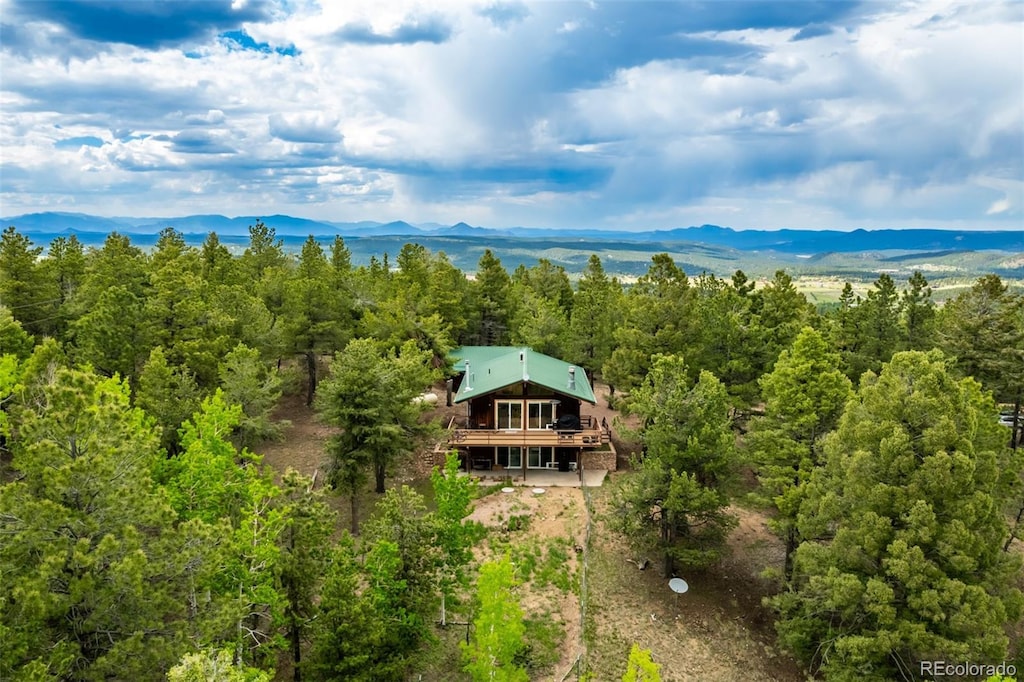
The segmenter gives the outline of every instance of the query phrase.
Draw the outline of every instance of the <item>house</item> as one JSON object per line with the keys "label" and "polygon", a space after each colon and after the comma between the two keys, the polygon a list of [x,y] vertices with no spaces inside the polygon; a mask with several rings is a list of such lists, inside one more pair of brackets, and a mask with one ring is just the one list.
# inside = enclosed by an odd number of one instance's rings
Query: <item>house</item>
{"label": "house", "polygon": [[607,423],[601,423],[583,407],[596,405],[595,394],[583,369],[524,347],[486,346],[466,346],[454,350],[449,356],[458,375],[453,383],[452,403],[466,407],[465,417],[456,417],[449,426],[448,447],[458,450],[467,469],[501,470],[526,478],[529,470],[550,469],[581,472],[585,468],[615,469],[614,451],[608,446],[610,434]]}

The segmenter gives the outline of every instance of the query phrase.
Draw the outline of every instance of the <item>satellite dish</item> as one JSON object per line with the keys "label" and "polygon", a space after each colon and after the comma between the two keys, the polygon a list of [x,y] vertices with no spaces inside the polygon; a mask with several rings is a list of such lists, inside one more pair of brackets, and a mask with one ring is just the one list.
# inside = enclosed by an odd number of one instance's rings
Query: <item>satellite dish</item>
{"label": "satellite dish", "polygon": [[688,585],[686,581],[680,578],[672,578],[668,584],[670,589],[674,592],[678,594],[685,593],[688,591]]}

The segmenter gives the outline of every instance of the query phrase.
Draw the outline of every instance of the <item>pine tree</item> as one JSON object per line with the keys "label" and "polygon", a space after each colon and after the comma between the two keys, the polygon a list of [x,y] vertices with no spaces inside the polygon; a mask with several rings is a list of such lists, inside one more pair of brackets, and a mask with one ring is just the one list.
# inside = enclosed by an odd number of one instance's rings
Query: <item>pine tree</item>
{"label": "pine tree", "polygon": [[283,617],[293,665],[293,679],[297,682],[302,680],[304,645],[308,642],[310,629],[316,616],[320,585],[330,558],[330,540],[334,530],[335,514],[326,504],[321,490],[313,490],[313,481],[290,469],[284,473],[282,488],[282,513],[284,525],[280,538],[280,580],[285,602]]}
{"label": "pine tree", "polygon": [[321,607],[314,625],[313,647],[303,671],[311,673],[315,680],[378,680],[371,662],[375,654],[383,653],[379,648],[379,631],[381,627],[371,604],[361,592],[362,575],[351,536],[345,536],[333,548],[321,595]]}
{"label": "pine tree", "polygon": [[157,680],[181,654],[181,625],[186,605],[183,556],[167,550],[178,542],[174,513],[149,474],[160,457],[153,428],[142,412],[129,406],[129,391],[122,382],[62,368],[43,389],[38,402],[20,409],[15,420],[12,467],[19,472],[19,479],[0,487],[0,596],[0,677],[6,679],[51,677],[70,680],[119,679]]}
{"label": "pine tree", "polygon": [[486,249],[478,262],[476,275],[473,284],[473,291],[480,327],[477,331],[477,345],[502,345],[507,343],[511,322],[512,306],[510,298],[511,279],[499,260],[490,249]]}
{"label": "pine tree", "polygon": [[591,375],[600,372],[614,350],[614,332],[620,312],[622,292],[618,281],[607,277],[600,259],[597,255],[591,255],[578,283],[578,290],[574,298],[569,323],[567,348],[569,359],[581,366]]}
{"label": "pine tree", "polygon": [[935,330],[934,326],[936,314],[935,304],[931,297],[932,291],[926,279],[919,271],[915,271],[909,279],[909,287],[903,293],[900,303],[900,308],[904,337],[900,345],[902,350],[928,350],[935,346]]}
{"label": "pine tree", "polygon": [[15,226],[9,226],[0,236],[0,300],[30,335],[50,334],[54,330],[60,298],[60,293],[54,283],[48,281],[39,263],[42,247],[34,246],[29,238],[17,232]]}
{"label": "pine tree", "polygon": [[290,423],[286,420],[275,420],[270,417],[282,394],[280,375],[263,360],[257,350],[239,344],[225,356],[219,370],[219,379],[226,401],[230,404],[238,404],[242,409],[242,417],[237,429],[237,444],[242,447],[251,447],[263,441],[279,439],[283,431]]}
{"label": "pine tree", "polygon": [[669,255],[664,253],[655,255],[648,270],[629,291],[624,300],[622,320],[614,334],[616,347],[602,369],[602,374],[609,384],[627,391],[641,384],[650,369],[654,356],[659,354],[668,355],[684,353],[694,341],[690,315],[693,296],[687,276],[675,263]]}
{"label": "pine tree", "polygon": [[856,395],[848,404],[836,432],[825,441],[825,466],[813,474],[797,521],[804,541],[796,551],[791,588],[771,601],[781,614],[777,628],[782,642],[830,680],[889,680],[912,676],[915,660],[1002,660],[1008,647],[1004,626],[1020,617],[1024,600],[1016,586],[1020,575],[1020,557],[1001,551],[1008,530],[1001,504],[1020,488],[1021,460],[1011,456],[995,418],[995,406],[974,379],[953,380],[941,352],[898,352],[878,375],[866,374]]}
{"label": "pine tree", "polygon": [[822,439],[836,424],[846,402],[852,394],[850,381],[839,368],[841,361],[818,332],[806,326],[796,338],[792,347],[782,352],[771,374],[765,375],[760,382],[765,404],[765,416],[755,421],[750,440],[760,485],[759,495],[776,509],[777,515],[771,522],[772,527],[786,542],[784,575],[787,581],[792,573],[792,555],[801,539],[797,529],[797,516],[805,491],[805,485],[822,460],[820,448]]}
{"label": "pine tree", "polygon": [[319,354],[332,352],[344,346],[345,340],[350,330],[343,328],[335,295],[331,288],[331,267],[319,243],[311,235],[303,245],[298,264],[292,276],[287,282],[284,297],[285,327],[284,340],[290,352],[301,356],[304,360],[308,379],[306,404],[311,405],[315,395],[318,379],[317,363]]}
{"label": "pine tree", "polygon": [[156,421],[160,430],[160,444],[168,453],[173,454],[178,451],[178,429],[199,407],[201,392],[194,378],[185,368],[170,366],[161,346],[152,350],[139,378],[139,388],[136,395],[136,405],[142,409]]}
{"label": "pine tree", "polygon": [[366,462],[372,463],[377,493],[384,493],[386,469],[402,455],[411,452],[417,437],[430,427],[419,423],[418,417],[427,404],[413,401],[434,379],[434,373],[429,366],[429,353],[418,349],[414,343],[406,343],[399,355],[392,352],[383,353],[371,339],[358,339],[349,343],[333,362],[331,376],[322,383],[316,399],[317,410],[326,422],[339,428],[342,432],[332,438],[328,447],[333,461],[331,479],[333,484],[356,480],[353,469]]}
{"label": "pine tree", "polygon": [[685,566],[698,567],[710,565],[720,558],[726,535],[735,522],[725,511],[728,501],[725,489],[734,469],[734,438],[730,428],[728,395],[720,382],[710,373],[702,371],[696,385],[690,382],[684,362],[678,356],[656,356],[650,375],[634,392],[629,409],[643,420],[640,432],[645,450],[640,471],[620,488],[615,500],[614,527],[623,532],[638,551],[658,549],[664,556],[666,574],[671,575],[677,562]]}

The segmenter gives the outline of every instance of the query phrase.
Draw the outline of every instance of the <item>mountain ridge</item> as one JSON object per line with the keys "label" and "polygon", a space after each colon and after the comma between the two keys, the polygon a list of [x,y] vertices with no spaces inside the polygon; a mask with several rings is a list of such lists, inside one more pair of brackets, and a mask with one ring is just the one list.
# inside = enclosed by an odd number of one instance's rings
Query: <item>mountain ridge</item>
{"label": "mountain ridge", "polygon": [[904,251],[968,251],[989,250],[1013,252],[1024,252],[1024,231],[979,231],[920,228],[840,231],[834,230],[736,230],[730,227],[707,225],[643,231],[602,230],[579,228],[491,228],[460,222],[447,226],[437,223],[415,224],[400,220],[384,223],[376,221],[336,222],[321,221],[280,214],[263,217],[251,216],[228,217],[218,214],[201,214],[164,218],[104,217],[72,212],[40,212],[0,218],[4,225],[12,225],[27,235],[51,235],[71,232],[86,233],[107,233],[116,231],[135,236],[151,236],[168,226],[188,234],[202,234],[213,231],[222,237],[243,237],[248,235],[248,227],[260,219],[282,237],[305,237],[311,234],[318,238],[410,237],[433,238],[445,237],[563,239],[568,237],[598,242],[617,241],[644,243],[678,243],[683,242],[724,246],[743,251],[767,250],[791,254],[816,254],[824,252]]}

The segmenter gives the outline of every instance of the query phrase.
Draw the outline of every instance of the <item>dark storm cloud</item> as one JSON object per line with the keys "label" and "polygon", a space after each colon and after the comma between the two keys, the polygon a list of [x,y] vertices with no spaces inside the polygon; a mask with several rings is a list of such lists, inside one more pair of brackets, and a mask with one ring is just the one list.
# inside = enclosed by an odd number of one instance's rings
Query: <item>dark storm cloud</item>
{"label": "dark storm cloud", "polygon": [[59,25],[76,38],[98,42],[119,43],[145,48],[157,48],[204,40],[216,33],[239,27],[244,22],[262,21],[271,18],[271,3],[266,0],[252,0],[233,10],[231,0],[76,0],[18,0],[11,3],[11,15],[22,21],[45,21]]}

